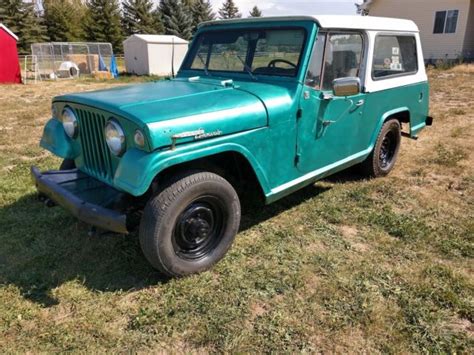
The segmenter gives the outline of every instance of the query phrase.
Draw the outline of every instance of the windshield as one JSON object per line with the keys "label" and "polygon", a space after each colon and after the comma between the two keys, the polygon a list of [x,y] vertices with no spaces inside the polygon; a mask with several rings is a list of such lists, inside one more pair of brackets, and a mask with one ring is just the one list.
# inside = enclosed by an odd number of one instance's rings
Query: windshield
{"label": "windshield", "polygon": [[252,77],[256,75],[272,75],[293,77],[297,75],[305,40],[305,29],[267,29],[263,30],[248,29],[205,32],[198,36],[194,43],[191,53],[182,69],[201,70],[207,75],[212,75],[212,72],[225,72],[248,73]]}

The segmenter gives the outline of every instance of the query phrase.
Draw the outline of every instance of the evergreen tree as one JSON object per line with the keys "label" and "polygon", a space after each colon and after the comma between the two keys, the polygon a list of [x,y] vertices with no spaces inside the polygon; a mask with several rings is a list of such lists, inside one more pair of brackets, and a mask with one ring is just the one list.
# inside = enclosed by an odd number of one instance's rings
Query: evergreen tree
{"label": "evergreen tree", "polygon": [[0,0],[0,21],[19,37],[18,46],[19,52],[23,54],[30,53],[30,47],[32,43],[41,42],[48,40],[45,34],[45,27],[42,22],[42,20],[35,11],[34,3],[27,3],[20,0]]}
{"label": "evergreen tree", "polygon": [[200,23],[213,20],[217,17],[216,16],[213,11],[212,6],[208,0],[195,0],[191,7],[191,11],[193,19],[193,26],[194,32]]}
{"label": "evergreen tree", "polygon": [[124,31],[127,36],[138,33],[143,34],[154,34],[163,32],[163,28],[159,20],[155,15],[153,11],[153,4],[152,0],[125,0],[123,3],[123,12],[122,23]]}
{"label": "evergreen tree", "polygon": [[262,11],[256,6],[254,6],[252,10],[250,12],[250,17],[262,17]]}
{"label": "evergreen tree", "polygon": [[93,42],[111,42],[115,52],[119,52],[123,49],[122,44],[123,36],[121,26],[121,16],[119,4],[117,0],[89,0],[87,3],[87,8],[86,17],[84,23],[84,27],[86,39]]}
{"label": "evergreen tree", "polygon": [[18,33],[20,29],[21,15],[21,1],[0,0],[0,23],[2,23],[10,29],[13,33]]}
{"label": "evergreen tree", "polygon": [[191,39],[192,35],[193,23],[193,19],[190,12],[188,7],[179,0],[161,0],[159,8],[160,14],[165,31],[165,34],[174,35],[187,40]]}
{"label": "evergreen tree", "polygon": [[156,29],[156,33],[159,34],[164,34],[165,32],[164,24],[163,23],[163,19],[161,13],[160,7],[159,6],[153,11],[152,12],[152,16],[155,23]]}
{"label": "evergreen tree", "polygon": [[191,8],[197,0],[181,0],[182,7],[183,6],[187,8],[187,9],[191,9]]}
{"label": "evergreen tree", "polygon": [[13,32],[17,35],[19,35],[22,27],[22,21],[23,17],[22,10],[22,0],[0,0],[0,22],[6,26]]}
{"label": "evergreen tree", "polygon": [[84,31],[81,25],[84,19],[86,9],[81,0],[44,0],[43,4],[44,12],[43,16],[47,31],[48,36],[51,41],[58,42],[71,42],[84,40]]}
{"label": "evergreen tree", "polygon": [[219,17],[222,19],[227,19],[238,18],[242,17],[241,13],[239,13],[239,10],[233,0],[226,0],[222,5],[222,6],[218,11]]}

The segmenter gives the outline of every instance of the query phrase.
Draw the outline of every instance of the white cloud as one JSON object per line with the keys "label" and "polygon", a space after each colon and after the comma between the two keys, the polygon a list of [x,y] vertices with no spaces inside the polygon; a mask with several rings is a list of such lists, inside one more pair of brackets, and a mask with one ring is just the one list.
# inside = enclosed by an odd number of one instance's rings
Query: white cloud
{"label": "white cloud", "polygon": [[[355,14],[355,3],[361,3],[363,0],[272,0],[268,1],[248,0],[234,0],[243,16],[244,17],[248,17],[252,8],[256,5],[262,10],[264,16],[276,16],[314,14]],[[210,0],[214,8],[215,12],[220,8],[224,0]],[[154,0],[157,5],[160,0]]]}
{"label": "white cloud", "polygon": [[[235,2],[243,16],[243,17],[247,17],[251,9],[256,5],[262,10],[264,16],[275,16],[311,14],[355,14],[355,3],[361,0],[277,0],[265,1],[251,0],[235,0]],[[225,0],[211,0],[211,2],[216,11],[222,4]]]}

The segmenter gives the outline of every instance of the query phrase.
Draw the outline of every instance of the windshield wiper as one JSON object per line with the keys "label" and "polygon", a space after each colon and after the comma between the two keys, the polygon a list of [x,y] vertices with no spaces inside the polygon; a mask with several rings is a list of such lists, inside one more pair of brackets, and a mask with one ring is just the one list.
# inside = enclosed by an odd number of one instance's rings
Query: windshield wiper
{"label": "windshield wiper", "polygon": [[237,57],[242,63],[246,72],[249,74],[252,79],[253,80],[257,80],[257,79],[254,75],[251,69],[248,65],[245,60],[240,57],[242,56],[236,55]]}
{"label": "windshield wiper", "polygon": [[206,75],[207,76],[211,76],[208,69],[208,66],[206,62],[202,57],[200,53],[198,53],[197,56],[201,61],[204,67],[204,71]]}

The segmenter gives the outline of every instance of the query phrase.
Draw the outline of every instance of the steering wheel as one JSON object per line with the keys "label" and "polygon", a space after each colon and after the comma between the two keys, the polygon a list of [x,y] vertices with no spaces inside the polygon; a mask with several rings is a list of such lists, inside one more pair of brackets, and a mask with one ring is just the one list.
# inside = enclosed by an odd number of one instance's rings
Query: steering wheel
{"label": "steering wheel", "polygon": [[277,67],[274,65],[277,63],[284,63],[289,65],[296,69],[297,65],[287,60],[281,59],[275,59],[270,62],[269,62],[268,66],[269,68],[273,68]]}

